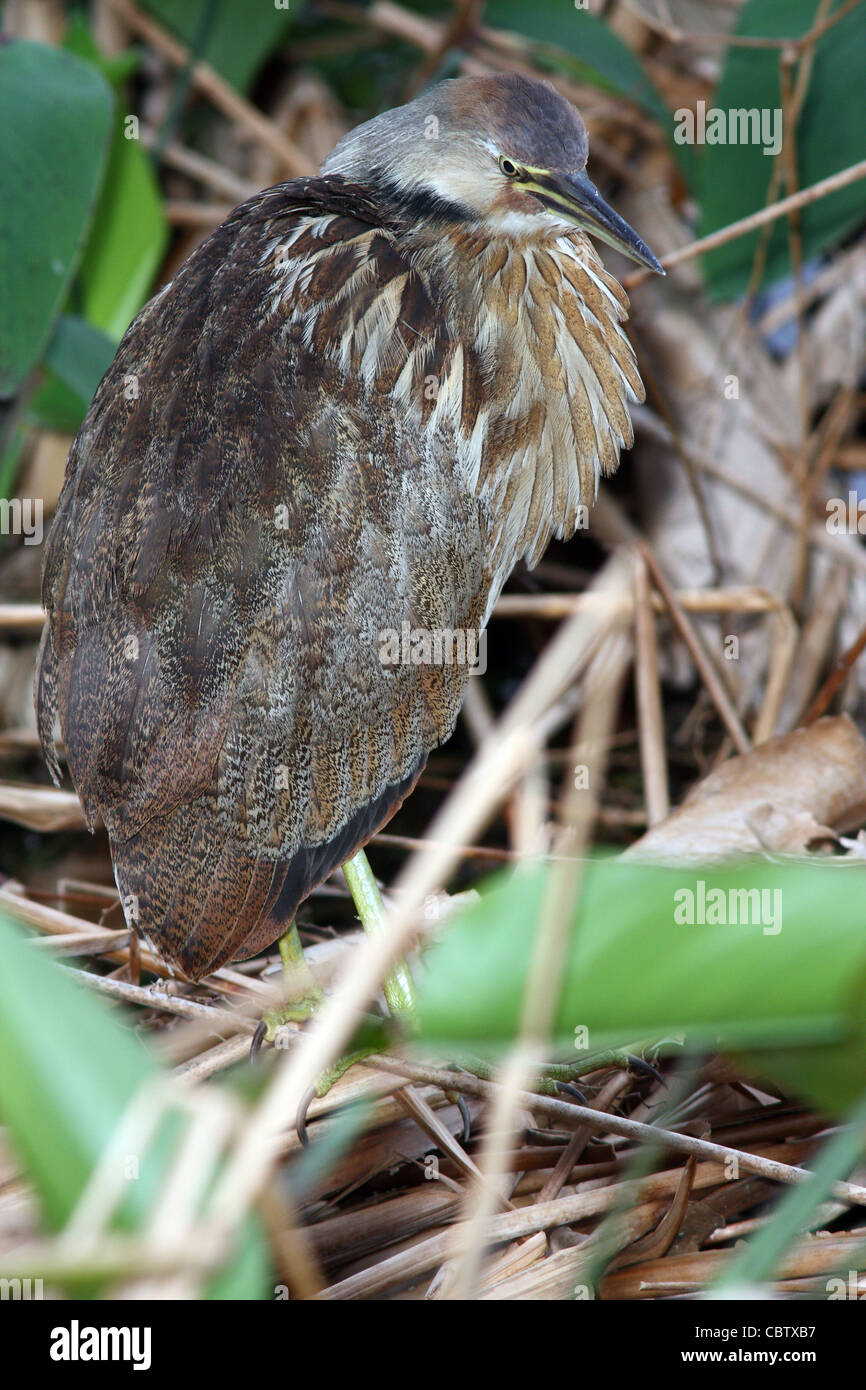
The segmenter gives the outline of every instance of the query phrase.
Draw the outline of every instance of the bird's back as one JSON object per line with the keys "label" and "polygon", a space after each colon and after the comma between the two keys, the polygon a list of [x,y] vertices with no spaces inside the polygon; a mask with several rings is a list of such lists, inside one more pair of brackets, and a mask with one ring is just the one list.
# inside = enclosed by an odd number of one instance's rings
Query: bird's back
{"label": "bird's back", "polygon": [[[446,430],[431,441],[420,426],[436,404],[426,384],[449,329],[440,305],[359,195],[324,181],[304,181],[267,192],[218,230],[129,329],[75,443],[47,551],[43,595],[49,616],[37,678],[39,721],[46,754],[54,768],[52,725],[59,714],[70,770],[90,822],[105,821],[126,912],[166,957],[192,976],[271,943],[307,893],[387,820],[419,776],[428,754],[453,728],[469,674],[466,663],[405,662],[404,623],[414,631],[479,630],[484,607],[482,538],[477,502],[457,487]],[[389,405],[395,382],[410,360],[417,365],[403,389],[417,409],[395,412]]]}

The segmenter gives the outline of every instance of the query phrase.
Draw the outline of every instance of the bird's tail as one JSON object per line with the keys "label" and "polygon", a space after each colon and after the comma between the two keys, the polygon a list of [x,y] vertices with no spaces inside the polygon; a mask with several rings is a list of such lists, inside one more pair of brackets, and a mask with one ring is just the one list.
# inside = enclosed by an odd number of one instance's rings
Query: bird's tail
{"label": "bird's tail", "polygon": [[404,780],[391,784],[320,844],[299,846],[290,856],[264,852],[249,839],[239,838],[236,823],[222,829],[213,801],[205,799],[179,805],[167,815],[150,819],[135,835],[111,845],[117,885],[128,924],[135,927],[162,957],[189,978],[197,979],[232,960],[248,958],[267,948],[281,935],[308,894],[355,853],[389,820],[415,785],[426,761],[426,753]]}
{"label": "bird's tail", "polygon": [[[151,819],[134,836],[111,845],[115,876],[127,920],[168,963],[190,978],[197,979],[240,955],[245,941],[275,907],[286,873],[285,860],[264,857],[258,849],[215,826],[212,807],[197,803],[181,805],[168,815]],[[276,924],[269,935],[271,941],[281,933]]]}

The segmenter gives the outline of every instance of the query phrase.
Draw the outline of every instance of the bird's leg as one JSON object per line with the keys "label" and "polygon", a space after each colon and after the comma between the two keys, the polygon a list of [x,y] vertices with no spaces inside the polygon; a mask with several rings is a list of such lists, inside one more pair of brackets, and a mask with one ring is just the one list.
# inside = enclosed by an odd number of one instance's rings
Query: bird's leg
{"label": "bird's leg", "polygon": [[[302,1099],[297,1114],[297,1131],[303,1143],[307,1144],[306,1117],[310,1101],[317,1096],[322,1097],[356,1063],[387,1049],[390,1041],[385,1020],[368,1018],[355,1038],[352,1050],[344,1054],[323,1073]],[[371,937],[381,931],[385,916],[384,904],[366,855],[362,849],[343,865],[343,871],[364,930]],[[410,1032],[414,1031],[417,1015],[417,1005],[414,984],[407,962],[399,957],[383,985],[383,992],[391,1017]],[[306,963],[294,921],[278,943],[286,979],[287,997],[291,998],[290,988],[297,989],[298,971],[305,971],[315,992],[310,1014],[323,996]],[[292,1005],[265,1015],[253,1047],[254,1056],[265,1036],[272,1041],[281,1023],[300,1020],[287,1011]],[[446,1097],[460,1108],[464,1123],[463,1140],[468,1143],[471,1126],[469,1111],[464,1098],[457,1093],[446,1091]],[[309,990],[303,1000],[311,1000]]]}
{"label": "bird's leg", "polygon": [[[381,930],[385,915],[384,904],[365,853],[362,849],[342,867],[365,932],[372,936]],[[398,958],[384,984],[383,991],[392,1018],[403,1025],[407,1032],[414,1032],[417,1020],[417,1002],[413,979],[407,963],[404,958]],[[471,1126],[469,1112],[464,1098],[453,1091],[445,1091],[447,1099],[460,1108],[464,1123],[463,1140],[468,1143]],[[332,1084],[336,1077],[328,1073],[320,1081],[317,1091],[321,1096],[323,1084]],[[368,1046],[366,1056],[386,1049],[386,1040],[377,1046]],[[337,1076],[346,1071],[345,1059],[341,1059],[336,1068]],[[356,1054],[348,1061],[362,1060],[363,1054]]]}
{"label": "bird's leg", "polygon": [[[273,1042],[282,1025],[288,1022],[302,1023],[312,1016],[324,996],[306,961],[294,920],[278,943],[282,964],[286,1003],[264,1014],[254,1049],[257,1053],[262,1041]],[[366,933],[372,935],[381,929],[386,911],[365,852],[361,850],[342,867],[358,914]],[[384,994],[391,1016],[411,1029],[417,1014],[414,985],[406,962],[401,959],[396,962],[384,985]],[[382,1049],[382,1038],[377,1036],[375,1043],[362,1042],[359,1048],[339,1059],[320,1082],[318,1092],[323,1095],[338,1077],[355,1062]]]}
{"label": "bird's leg", "polygon": [[[373,936],[381,930],[385,915],[384,904],[364,850],[362,849],[343,865],[343,871],[352,895],[358,915],[367,934]],[[401,958],[395,962],[392,971],[385,982],[383,992],[392,1017],[409,1025],[413,1024],[417,1014],[417,1006],[413,981],[406,961]]]}
{"label": "bird's leg", "polygon": [[[301,1103],[298,1116],[298,1132],[305,1143],[305,1121],[308,1104],[314,1095],[323,1096],[352,1065],[388,1048],[387,1027],[382,1020],[368,1019],[352,1050],[341,1057],[323,1074]],[[384,904],[366,855],[362,849],[343,865],[343,871],[364,930],[370,936],[376,935],[382,928],[385,916]],[[400,957],[395,963],[383,986],[383,993],[392,1018],[410,1032],[414,1029],[417,1012],[414,984],[407,962]]]}
{"label": "bird's leg", "polygon": [[294,919],[278,943],[288,1003],[295,1002],[298,1007],[306,1003],[310,1005],[308,1014],[320,1003],[323,997],[323,992],[310,969],[305,957],[296,924]]}
{"label": "bird's leg", "polygon": [[263,1018],[264,1029],[263,1037],[272,1042],[281,1026],[288,1022],[300,1023],[311,1017],[323,998],[323,993],[305,959],[296,924],[294,920],[277,943],[281,959],[285,999],[284,1004],[266,1013]]}

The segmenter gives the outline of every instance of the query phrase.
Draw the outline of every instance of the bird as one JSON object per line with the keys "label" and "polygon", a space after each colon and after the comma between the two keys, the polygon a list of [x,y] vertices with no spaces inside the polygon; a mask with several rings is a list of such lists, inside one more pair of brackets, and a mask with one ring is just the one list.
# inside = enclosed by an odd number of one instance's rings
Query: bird
{"label": "bird", "polygon": [[132,322],[74,440],[46,548],[42,595],[47,618],[38,657],[34,694],[44,757],[59,784],[56,725],[89,827],[104,823],[125,918],[174,971],[191,980],[267,949],[285,932],[305,898],[381,829],[415,787],[430,753],[452,735],[471,674],[469,661],[384,655],[385,634],[481,634],[515,564],[535,565],[552,537],[568,538],[633,439],[629,405],[645,398],[634,352],[623,328],[629,301],[590,240],[597,237],[652,271],[665,272],[638,234],[604,201],[587,175],[588,137],[579,111],[549,83],[513,73],[453,78],[349,131],[314,176],[285,181],[250,198],[205,240]]}

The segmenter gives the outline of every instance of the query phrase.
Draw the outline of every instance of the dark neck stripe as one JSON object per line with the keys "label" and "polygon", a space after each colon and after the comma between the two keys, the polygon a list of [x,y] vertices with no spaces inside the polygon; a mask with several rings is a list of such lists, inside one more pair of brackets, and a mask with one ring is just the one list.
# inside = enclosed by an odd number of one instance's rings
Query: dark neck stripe
{"label": "dark neck stripe", "polygon": [[430,220],[453,223],[461,223],[473,220],[476,215],[473,210],[465,205],[442,196],[428,188],[421,187],[411,190],[401,188],[377,170],[371,172],[371,184],[378,200],[412,223]]}

